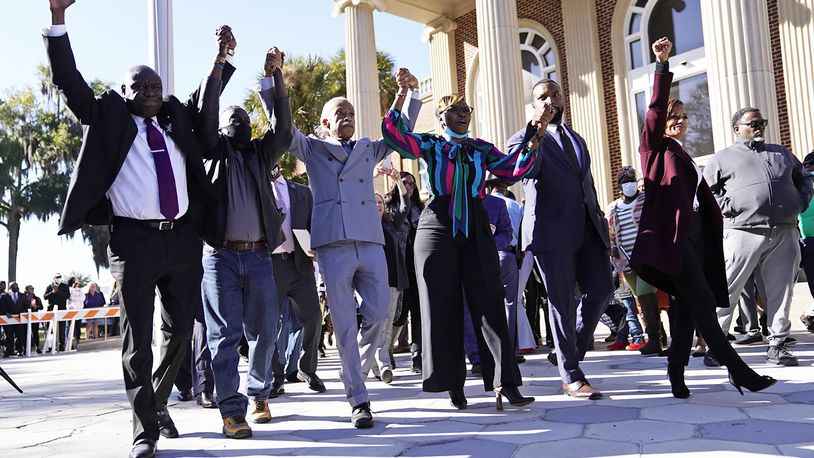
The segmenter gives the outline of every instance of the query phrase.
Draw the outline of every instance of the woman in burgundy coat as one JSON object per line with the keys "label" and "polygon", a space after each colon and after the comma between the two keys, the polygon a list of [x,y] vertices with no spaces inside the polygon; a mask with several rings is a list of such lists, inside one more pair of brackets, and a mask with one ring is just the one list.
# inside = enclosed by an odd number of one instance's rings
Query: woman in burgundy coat
{"label": "woman in burgundy coat", "polygon": [[681,100],[668,99],[672,80],[668,60],[672,44],[667,38],[661,38],[652,45],[657,60],[653,93],[641,139],[640,154],[645,180],[645,201],[640,222],[640,227],[630,264],[645,281],[674,296],[677,309],[675,327],[671,332],[673,339],[668,356],[668,373],[673,395],[678,398],[687,398],[691,394],[684,381],[684,368],[689,360],[693,331],[696,327],[706,340],[710,349],[728,369],[730,382],[742,393],[741,386],[753,391],[763,390],[776,382],[773,378],[759,375],[746,365],[729,343],[716,320],[716,307],[729,307],[722,242],[722,217],[719,207],[691,156],[683,149],[682,142],[687,130],[687,118]]}

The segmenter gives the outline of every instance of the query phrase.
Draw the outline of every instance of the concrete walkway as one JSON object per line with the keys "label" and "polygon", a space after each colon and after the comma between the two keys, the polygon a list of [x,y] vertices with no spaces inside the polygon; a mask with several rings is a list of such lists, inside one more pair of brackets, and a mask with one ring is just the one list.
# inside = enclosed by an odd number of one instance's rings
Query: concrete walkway
{"label": "concrete walkway", "polygon": [[[171,413],[182,435],[179,439],[159,441],[160,457],[323,456],[495,457],[702,456],[814,456],[814,335],[799,331],[799,313],[803,304],[796,302],[792,316],[799,342],[794,350],[800,361],[800,367],[782,368],[765,364],[766,345],[738,348],[742,356],[760,372],[782,380],[764,393],[739,395],[727,382],[725,369],[704,367],[700,358],[693,358],[686,377],[693,395],[689,400],[674,399],[670,394],[663,358],[644,358],[630,352],[591,352],[582,366],[594,385],[606,393],[606,399],[598,401],[572,401],[560,394],[558,375],[542,354],[532,355],[521,367],[525,380],[524,393],[538,397],[531,408],[496,411],[493,398],[484,393],[479,379],[469,378],[466,389],[471,408],[456,412],[443,394],[422,393],[418,377],[400,368],[391,387],[372,379],[368,384],[377,421],[373,430],[354,430],[348,420],[350,410],[337,377],[338,361],[335,350],[319,363],[329,392],[313,394],[302,383],[285,385],[288,394],[272,402],[273,423],[253,426],[255,438],[237,441],[222,438],[219,411],[200,408],[193,403],[171,402]],[[124,457],[128,452],[131,434],[129,406],[123,390],[118,346],[115,340],[101,349],[27,359],[0,360],[0,364],[26,391],[18,396],[4,381],[0,382],[0,457]],[[399,366],[408,366],[406,355],[398,355]]]}

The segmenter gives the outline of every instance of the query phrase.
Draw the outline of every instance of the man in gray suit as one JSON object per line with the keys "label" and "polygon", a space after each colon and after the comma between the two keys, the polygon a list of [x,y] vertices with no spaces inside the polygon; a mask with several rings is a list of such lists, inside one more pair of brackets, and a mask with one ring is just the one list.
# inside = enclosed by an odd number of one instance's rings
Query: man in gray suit
{"label": "man in gray suit", "polygon": [[[340,356],[342,361],[341,374],[347,398],[353,408],[351,420],[356,428],[372,428],[373,422],[368,395],[364,381],[360,351],[367,357],[373,357],[373,349],[377,348],[381,327],[392,325],[387,322],[389,293],[382,227],[376,208],[373,183],[374,168],[390,151],[383,141],[374,141],[368,138],[352,140],[355,130],[355,109],[347,99],[338,97],[327,102],[323,108],[320,126],[326,137],[307,136],[294,127],[290,152],[305,163],[314,200],[311,240],[325,285]],[[359,310],[364,319],[361,328],[361,338],[357,344],[357,306],[354,296],[355,289],[363,299]],[[415,96],[408,111],[410,120],[414,120],[422,103]],[[417,88],[417,80],[413,77],[413,87]]]}
{"label": "man in gray suit", "polygon": [[[526,180],[524,187],[526,198],[522,227],[522,250],[531,250],[540,269],[550,302],[549,312],[554,335],[555,351],[549,354],[549,361],[558,366],[565,394],[574,398],[597,399],[603,395],[592,387],[579,366],[592,340],[595,328],[613,290],[609,251],[609,235],[606,221],[599,206],[590,167],[590,157],[585,140],[563,122],[564,98],[559,84],[551,80],[541,80],[532,88],[533,104],[539,114],[547,103],[554,106],[554,116],[540,121],[547,124],[546,133],[539,145],[538,173],[535,179]],[[521,141],[524,130],[514,135],[508,142],[509,147]],[[581,297],[575,297],[578,284]]]}

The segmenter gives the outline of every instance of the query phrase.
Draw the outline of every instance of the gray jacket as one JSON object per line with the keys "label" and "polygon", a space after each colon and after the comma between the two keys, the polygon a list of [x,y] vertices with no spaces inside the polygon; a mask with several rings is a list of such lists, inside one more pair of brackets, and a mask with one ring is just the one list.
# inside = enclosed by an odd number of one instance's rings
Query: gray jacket
{"label": "gray jacket", "polygon": [[[339,241],[355,241],[370,242],[384,245],[384,236],[375,203],[373,175],[375,166],[391,151],[383,141],[374,141],[368,138],[362,138],[356,141],[351,153],[347,154],[338,140],[331,138],[321,139],[304,134],[292,125],[293,139],[288,151],[305,163],[314,202],[311,231],[311,247],[318,248]],[[411,99],[408,114],[408,122],[412,126],[422,105],[419,99]]]}
{"label": "gray jacket", "polygon": [[757,150],[750,149],[744,141],[739,142],[716,153],[704,169],[704,176],[718,202],[724,217],[724,228],[768,228],[779,225],[796,225],[798,215],[807,208],[812,195],[812,180],[804,172],[801,162],[782,145],[766,144]]}

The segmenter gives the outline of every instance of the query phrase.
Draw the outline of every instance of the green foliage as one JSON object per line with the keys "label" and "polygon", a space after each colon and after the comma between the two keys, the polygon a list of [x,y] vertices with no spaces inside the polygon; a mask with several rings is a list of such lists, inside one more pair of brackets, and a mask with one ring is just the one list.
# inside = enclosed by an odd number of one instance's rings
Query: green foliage
{"label": "green foliage", "polygon": [[[311,55],[287,59],[283,72],[288,89],[293,121],[296,126],[306,134],[314,133],[320,124],[320,116],[323,105],[333,97],[346,96],[346,68],[344,51],[340,50],[337,54],[329,59]],[[385,114],[397,92],[397,86],[393,77],[394,71],[394,61],[387,53],[377,52],[377,60],[381,107],[381,115]],[[269,127],[269,122],[262,108],[261,102],[256,91],[249,91],[244,101],[244,106],[252,118],[253,132],[255,136],[261,135]],[[280,166],[285,176],[289,179],[303,183],[307,181],[306,175],[295,176],[296,160],[292,155],[284,155],[280,161]],[[263,77],[260,73],[258,80]]]}
{"label": "green foliage", "polygon": [[[38,66],[39,79],[38,92],[31,88],[10,91],[0,99],[0,224],[9,231],[9,276],[16,272],[16,255],[21,221],[33,217],[43,221],[61,210],[75,160],[78,155],[82,139],[82,127],[65,107],[58,90],[51,82],[50,69],[44,66]],[[100,93],[108,87],[98,80],[91,84],[95,92]]]}

